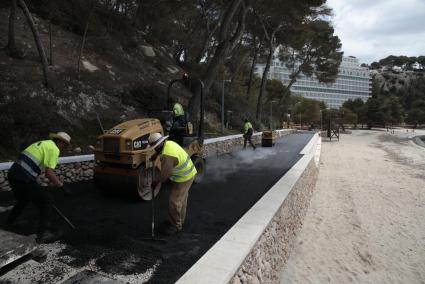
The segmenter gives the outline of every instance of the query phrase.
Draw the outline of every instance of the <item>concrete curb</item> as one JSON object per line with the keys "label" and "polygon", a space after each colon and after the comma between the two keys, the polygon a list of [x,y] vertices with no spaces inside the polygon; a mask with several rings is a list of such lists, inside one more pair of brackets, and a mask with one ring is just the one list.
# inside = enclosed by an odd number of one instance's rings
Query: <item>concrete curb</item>
{"label": "concrete curb", "polygon": [[[300,227],[308,205],[317,176],[317,169],[320,157],[321,141],[320,136],[316,133],[301,152],[303,156],[273,187],[207,252],[178,280],[177,284],[202,283],[268,283],[276,281],[281,267],[289,255],[290,245]],[[312,166],[312,174],[307,173]],[[299,202],[300,210],[296,209]],[[291,234],[292,238],[286,238]],[[308,180],[306,184],[306,175]]]}

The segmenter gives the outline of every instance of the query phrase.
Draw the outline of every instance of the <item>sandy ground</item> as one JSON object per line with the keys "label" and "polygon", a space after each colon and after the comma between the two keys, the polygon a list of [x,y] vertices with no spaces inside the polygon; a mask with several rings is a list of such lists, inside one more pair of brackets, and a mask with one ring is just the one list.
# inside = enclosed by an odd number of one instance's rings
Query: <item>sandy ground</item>
{"label": "sandy ground", "polygon": [[339,142],[323,142],[319,176],[316,190],[295,247],[285,268],[281,273],[281,283],[425,283],[425,149],[413,143],[409,138],[413,133],[399,129],[392,135],[386,132],[372,131],[355,131],[350,135],[342,135]]}

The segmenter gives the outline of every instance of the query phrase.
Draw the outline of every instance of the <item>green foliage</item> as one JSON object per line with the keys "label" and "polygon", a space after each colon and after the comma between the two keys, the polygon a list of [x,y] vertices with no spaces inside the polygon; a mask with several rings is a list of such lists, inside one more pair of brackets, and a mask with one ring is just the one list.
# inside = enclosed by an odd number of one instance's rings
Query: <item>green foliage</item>
{"label": "green foliage", "polygon": [[291,75],[295,80],[301,73],[309,77],[313,75],[321,82],[328,83],[334,82],[338,74],[338,69],[341,62],[343,53],[340,50],[342,45],[338,36],[334,35],[334,30],[330,22],[322,20],[317,20],[313,21],[308,21],[299,27],[300,31],[294,33],[290,33],[287,39],[286,46],[280,49],[279,58],[286,63],[288,67],[295,71]]}
{"label": "green foliage", "polygon": [[420,77],[416,79],[411,80],[409,84],[402,84],[402,88],[399,90],[391,87],[389,91],[383,91],[376,80],[373,81],[372,88],[372,97],[367,102],[364,109],[360,107],[360,103],[356,106],[353,101],[349,100],[343,106],[355,112],[359,117],[359,121],[363,121],[361,113],[365,111],[365,120],[370,127],[376,125],[384,126],[388,124],[395,125],[405,122],[409,124],[416,125],[425,123],[425,78]]}
{"label": "green foliage", "polygon": [[[292,119],[295,123],[299,123],[301,121],[301,124],[314,124],[318,125],[320,123],[321,115],[320,110],[321,112],[322,105],[320,101],[305,98],[297,96],[294,96],[292,103]],[[301,119],[300,118],[301,115]]]}

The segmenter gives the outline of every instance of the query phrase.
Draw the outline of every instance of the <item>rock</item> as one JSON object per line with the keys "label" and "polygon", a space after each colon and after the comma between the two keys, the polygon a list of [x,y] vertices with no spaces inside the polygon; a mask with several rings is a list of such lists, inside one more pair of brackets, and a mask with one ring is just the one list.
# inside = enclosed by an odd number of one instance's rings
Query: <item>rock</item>
{"label": "rock", "polygon": [[82,151],[80,147],[76,147],[73,151],[75,153],[81,153]]}
{"label": "rock", "polygon": [[238,276],[234,277],[234,278],[232,282],[232,284],[242,284],[242,283]]}
{"label": "rock", "polygon": [[261,284],[257,277],[249,276],[247,276],[247,283],[254,284]]}
{"label": "rock", "polygon": [[5,182],[5,178],[4,177],[0,177],[0,184],[3,184]]}
{"label": "rock", "polygon": [[64,175],[69,178],[72,177],[72,173],[70,172],[68,172]]}
{"label": "rock", "polygon": [[156,55],[152,47],[151,46],[147,46],[144,45],[140,46],[140,47],[143,52],[145,56],[150,57],[155,57]]}
{"label": "rock", "polygon": [[179,69],[173,66],[169,66],[168,68],[167,66],[167,69],[170,73],[175,74],[179,72]]}
{"label": "rock", "polygon": [[84,171],[83,176],[85,177],[89,177],[93,176],[93,170],[91,169],[87,169],[89,170]]}
{"label": "rock", "polygon": [[94,151],[95,149],[96,148],[92,145],[89,145],[87,148],[89,149],[87,150]]}
{"label": "rock", "polygon": [[99,70],[99,68],[92,64],[88,61],[87,60],[83,60],[82,63],[83,63],[83,67],[90,72],[94,72],[98,70]]}
{"label": "rock", "polygon": [[4,186],[0,189],[3,191],[11,191],[11,187],[8,185],[6,186]]}

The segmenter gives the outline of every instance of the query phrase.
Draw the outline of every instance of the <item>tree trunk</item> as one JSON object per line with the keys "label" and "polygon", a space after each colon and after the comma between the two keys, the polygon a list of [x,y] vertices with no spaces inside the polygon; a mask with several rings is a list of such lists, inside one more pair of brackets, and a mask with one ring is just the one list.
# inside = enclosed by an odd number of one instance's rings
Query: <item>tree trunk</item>
{"label": "tree trunk", "polygon": [[295,73],[291,79],[291,80],[287,86],[287,88],[289,91],[292,86],[297,80],[297,78],[301,72],[301,71],[299,68],[296,73]]}
{"label": "tree trunk", "polygon": [[230,94],[232,92],[232,88],[234,83],[234,81],[239,73],[241,69],[241,68],[244,64],[246,59],[249,55],[249,50],[247,50],[238,58],[237,65],[234,71],[230,80],[231,80],[229,84],[229,90]]}
{"label": "tree trunk", "polygon": [[[217,74],[219,69],[230,52],[239,41],[242,35],[245,28],[245,20],[247,12],[249,7],[240,0],[233,0],[227,9],[223,17],[223,18],[219,34],[219,43],[215,51],[214,56],[211,61],[208,65],[204,76],[203,77],[205,85],[205,92],[207,93],[213,82]],[[239,8],[240,12],[238,21],[238,25],[233,34],[229,34],[229,31],[232,26],[232,20]]]}
{"label": "tree trunk", "polygon": [[52,29],[51,18],[49,21],[49,47],[50,55],[49,53],[50,57],[50,62],[49,62],[52,67],[53,63],[53,52],[52,35]]}
{"label": "tree trunk", "polygon": [[260,90],[258,97],[256,113],[256,119],[260,122],[261,122],[262,110],[262,98],[266,88],[266,83],[271,63],[273,56],[274,49],[273,38],[269,41],[269,53],[267,59],[265,68],[263,72]]}
{"label": "tree trunk", "polygon": [[24,1],[25,0],[18,0],[18,2],[24,13],[27,19],[29,25],[32,31],[37,48],[40,58],[42,65],[43,74],[44,78],[44,85],[47,87],[49,83],[48,78],[48,64],[46,55],[42,44],[37,30],[31,14],[26,5]]}
{"label": "tree trunk", "polygon": [[77,65],[77,77],[79,81],[80,79],[80,64],[84,48],[86,37],[88,29],[90,16],[91,14],[91,10],[90,10],[87,18],[85,27],[82,39],[81,38],[80,48]]}
{"label": "tree trunk", "polygon": [[16,10],[17,6],[17,2],[16,0],[12,0],[11,3],[10,14],[9,18],[9,22],[8,41],[7,48],[11,54],[15,52],[16,48],[15,33]]}
{"label": "tree trunk", "polygon": [[212,30],[210,32],[209,27],[207,30],[204,39],[202,47],[198,53],[195,57],[194,63],[197,64],[202,60],[207,49],[208,44],[211,40],[213,36],[217,30],[219,26],[219,22],[217,22]]}
{"label": "tree trunk", "polygon": [[261,41],[260,44],[259,43],[258,48],[256,44],[254,40],[254,52],[251,67],[250,71],[248,84],[246,94],[247,99],[249,98],[251,90],[252,85],[252,81],[254,73],[255,67],[257,60],[258,54],[261,47]]}

